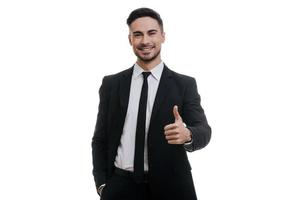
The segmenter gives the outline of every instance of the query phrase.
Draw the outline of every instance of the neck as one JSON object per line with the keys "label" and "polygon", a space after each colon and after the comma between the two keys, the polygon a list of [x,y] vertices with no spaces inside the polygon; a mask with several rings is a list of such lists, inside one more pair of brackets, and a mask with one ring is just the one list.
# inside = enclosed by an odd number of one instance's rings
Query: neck
{"label": "neck", "polygon": [[160,57],[156,59],[149,62],[146,62],[139,59],[137,60],[137,64],[146,71],[150,71],[151,70],[160,63],[162,62],[160,61],[162,61]]}

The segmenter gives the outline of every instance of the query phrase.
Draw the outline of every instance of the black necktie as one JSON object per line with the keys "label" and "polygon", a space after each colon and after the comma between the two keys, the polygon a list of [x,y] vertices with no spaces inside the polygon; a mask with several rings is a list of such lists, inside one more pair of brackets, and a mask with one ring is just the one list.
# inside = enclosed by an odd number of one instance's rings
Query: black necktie
{"label": "black necktie", "polygon": [[134,166],[134,175],[135,181],[140,184],[143,180],[144,174],[144,154],[145,138],[145,134],[146,128],[145,130],[146,116],[147,101],[148,91],[148,84],[147,79],[151,72],[143,72],[143,84],[141,93],[140,98],[139,105],[137,122],[136,135],[135,147]]}

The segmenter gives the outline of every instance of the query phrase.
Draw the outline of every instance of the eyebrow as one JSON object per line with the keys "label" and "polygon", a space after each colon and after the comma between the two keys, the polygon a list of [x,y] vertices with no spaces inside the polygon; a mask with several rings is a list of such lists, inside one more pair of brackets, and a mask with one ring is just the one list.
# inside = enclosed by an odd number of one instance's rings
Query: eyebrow
{"label": "eyebrow", "polygon": [[159,30],[153,29],[150,30],[146,32],[157,32]]}
{"label": "eyebrow", "polygon": [[[147,33],[152,32],[157,32],[159,31],[155,29],[151,29],[147,31]],[[143,34],[143,32],[139,31],[134,31],[133,34]]]}
{"label": "eyebrow", "polygon": [[140,31],[134,31],[133,34],[142,34],[142,32]]}

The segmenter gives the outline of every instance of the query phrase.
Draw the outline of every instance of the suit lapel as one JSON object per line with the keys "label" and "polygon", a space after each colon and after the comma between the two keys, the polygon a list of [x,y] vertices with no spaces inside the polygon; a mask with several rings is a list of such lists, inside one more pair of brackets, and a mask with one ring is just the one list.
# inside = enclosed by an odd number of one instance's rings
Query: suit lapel
{"label": "suit lapel", "polygon": [[168,93],[170,86],[170,79],[172,76],[172,71],[165,65],[164,64],[164,69],[162,73],[162,74],[158,88],[154,103],[153,107],[150,122],[150,124],[149,131],[152,123],[152,122],[156,115],[160,107],[163,103],[164,100]]}
{"label": "suit lapel", "polygon": [[119,84],[119,88],[120,88],[119,92],[120,102],[121,112],[121,116],[123,116],[125,118],[128,106],[130,90],[132,74],[133,72],[133,66],[125,71],[121,77]]}

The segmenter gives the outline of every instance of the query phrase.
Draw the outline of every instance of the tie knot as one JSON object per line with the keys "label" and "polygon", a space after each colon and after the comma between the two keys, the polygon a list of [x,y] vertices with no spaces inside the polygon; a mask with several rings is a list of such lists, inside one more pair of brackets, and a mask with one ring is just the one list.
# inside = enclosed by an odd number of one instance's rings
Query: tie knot
{"label": "tie knot", "polygon": [[147,79],[148,77],[151,73],[152,72],[142,72],[144,79]]}

